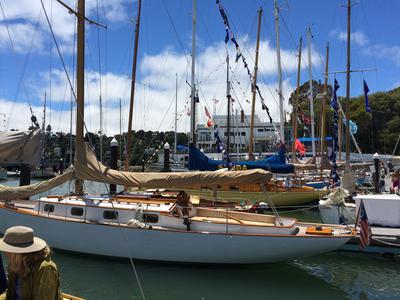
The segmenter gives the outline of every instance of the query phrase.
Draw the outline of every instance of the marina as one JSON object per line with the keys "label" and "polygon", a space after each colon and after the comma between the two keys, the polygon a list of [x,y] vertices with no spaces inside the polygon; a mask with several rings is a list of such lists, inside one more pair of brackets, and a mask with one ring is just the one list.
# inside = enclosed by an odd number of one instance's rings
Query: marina
{"label": "marina", "polygon": [[[0,30],[4,30],[4,68],[9,73],[0,92],[0,181],[0,300],[27,299],[270,299],[400,299],[400,84],[388,70],[398,68],[398,63],[389,65],[387,56],[396,57],[397,46],[386,46],[397,35],[389,30],[391,20],[367,0],[360,4],[350,0],[344,5],[333,3],[300,4],[275,0],[267,3],[257,0],[240,4],[222,0],[208,1],[121,0],[117,2],[42,0],[17,7],[10,0],[0,1]],[[372,39],[364,9],[381,16],[379,42]],[[330,26],[324,16],[328,11],[334,16]],[[377,80],[383,75],[389,83]],[[16,85],[16,93],[9,92]]]}

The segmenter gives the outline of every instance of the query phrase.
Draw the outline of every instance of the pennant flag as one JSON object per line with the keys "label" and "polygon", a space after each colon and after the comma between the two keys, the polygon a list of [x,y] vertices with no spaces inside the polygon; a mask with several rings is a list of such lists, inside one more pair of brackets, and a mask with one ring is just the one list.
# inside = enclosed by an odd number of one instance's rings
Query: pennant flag
{"label": "pennant flag", "polygon": [[360,218],[359,222],[360,230],[360,246],[359,244],[360,250],[362,250],[367,246],[369,245],[371,236],[372,235],[370,226],[369,225],[368,219],[364,205],[362,200],[361,199],[360,206]]}
{"label": "pennant flag", "polygon": [[300,153],[303,157],[305,155],[306,149],[305,145],[302,143],[301,143],[299,139],[296,139],[295,142],[295,147],[296,151]]}
{"label": "pennant flag", "polygon": [[212,117],[208,110],[206,106],[205,107],[205,115],[210,119],[212,119]]}
{"label": "pennant flag", "polygon": [[216,137],[216,142],[217,152],[220,153],[224,150],[224,145],[221,139],[220,138],[217,130],[215,130],[214,133],[215,139]]}
{"label": "pennant flag", "polygon": [[338,147],[338,120],[339,118],[338,111],[337,92],[340,87],[336,79],[335,78],[334,85],[334,89],[332,98],[330,104],[333,111],[333,127],[332,152],[330,158],[332,162],[332,168],[330,176],[331,176],[330,181],[332,184],[332,186],[336,186],[336,184],[339,180],[339,176],[337,172],[336,153],[336,152],[339,148]]}
{"label": "pennant flag", "polygon": [[353,135],[357,133],[358,129],[358,127],[356,123],[351,120],[349,120],[350,128],[351,132]]}
{"label": "pennant flag", "polygon": [[369,89],[365,80],[363,81],[364,91],[365,105],[365,109],[367,113],[368,112],[371,113],[371,109],[369,105],[368,95]]}

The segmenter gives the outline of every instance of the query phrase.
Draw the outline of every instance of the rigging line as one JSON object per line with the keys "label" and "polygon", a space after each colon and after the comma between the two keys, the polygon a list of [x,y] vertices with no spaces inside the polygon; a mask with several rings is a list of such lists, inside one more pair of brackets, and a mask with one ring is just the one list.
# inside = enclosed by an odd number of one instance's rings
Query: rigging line
{"label": "rigging line", "polygon": [[[61,52],[52,27],[46,10],[44,5],[43,0],[39,0],[41,1],[42,8],[46,17],[46,19],[53,37],[56,48],[63,66],[64,71],[66,75],[72,93],[74,98],[75,102],[77,102],[77,99],[76,94],[73,88],[70,77],[66,68],[66,66],[63,58],[61,54]],[[88,134],[89,132],[85,120],[83,123],[85,129]],[[90,135],[88,135],[89,142],[92,147],[95,147],[92,145],[94,145],[90,137]],[[82,113],[78,108],[77,113],[80,114],[82,117]]]}
{"label": "rigging line", "polygon": [[[169,115],[171,107],[175,101],[175,93],[172,97],[169,105],[165,112],[163,117],[156,131],[159,131],[167,116],[168,115]],[[154,141],[155,137],[156,136],[152,136],[150,140],[148,145],[147,145],[145,150],[140,156],[138,160],[138,162],[142,161],[144,157],[144,153],[150,148],[152,142]],[[179,83],[178,84],[178,90],[184,80],[184,74],[181,78]],[[187,64],[186,69],[187,70],[189,65],[190,64]]]}
{"label": "rigging line", "polygon": [[[13,111],[15,105],[16,99],[19,93],[20,85],[22,84],[29,106],[31,114],[32,115],[33,115],[33,111],[24,80],[24,76],[33,45],[40,21],[41,17],[41,11],[38,16],[36,24],[34,33],[32,37],[28,52],[23,66],[22,69],[20,81],[19,81],[15,97],[13,102],[13,106],[11,112],[11,116]],[[13,42],[9,28],[7,19],[4,12],[3,6],[1,0],[0,2],[0,6],[2,13],[4,23],[5,23],[8,36],[14,56],[16,56],[16,51],[15,46]],[[19,61],[20,60],[16,60],[17,65],[21,68]],[[7,127],[8,129],[9,122],[11,118],[10,117],[7,121]]]}
{"label": "rigging line", "polygon": [[179,35],[172,18],[170,13],[166,5],[165,0],[162,0],[162,3],[167,14],[169,20],[176,36],[178,40],[178,42],[184,53],[186,60],[187,58],[188,63],[190,63],[190,55],[187,53],[182,41]]}

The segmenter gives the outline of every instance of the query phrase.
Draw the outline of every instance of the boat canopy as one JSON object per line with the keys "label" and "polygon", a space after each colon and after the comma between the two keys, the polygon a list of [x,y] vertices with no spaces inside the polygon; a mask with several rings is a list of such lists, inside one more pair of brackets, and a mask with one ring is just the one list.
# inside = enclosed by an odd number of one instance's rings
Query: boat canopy
{"label": "boat canopy", "polygon": [[79,149],[77,154],[74,168],[76,177],[81,179],[133,187],[142,187],[149,188],[153,187],[172,188],[191,188],[210,187],[222,185],[261,184],[265,184],[272,178],[272,174],[267,171],[259,169],[244,171],[201,172],[176,172],[154,173],[145,173],[123,172],[111,169],[105,166],[97,160],[94,152],[87,143],[83,147]]}
{"label": "boat canopy", "polygon": [[44,137],[43,132],[39,129],[34,129],[29,131],[22,131],[0,132],[0,162],[6,164],[19,164],[23,163],[35,167],[39,165],[41,160],[42,152],[44,141]]}
{"label": "boat canopy", "polygon": [[278,154],[272,156],[261,160],[255,161],[237,161],[233,162],[224,160],[214,160],[209,158],[197,148],[190,144],[189,155],[189,170],[214,171],[223,168],[244,170],[257,169],[261,169],[269,171],[273,173],[277,173],[286,174],[294,172],[294,166],[291,164],[286,164],[285,160],[285,151],[283,147],[279,149]]}
{"label": "boat canopy", "polygon": [[48,180],[28,185],[16,187],[0,185],[0,198],[7,200],[13,200],[27,198],[34,195],[42,193],[58,186],[68,181],[73,179],[74,172],[72,170],[68,170],[68,171],[61,175],[55,177]]}

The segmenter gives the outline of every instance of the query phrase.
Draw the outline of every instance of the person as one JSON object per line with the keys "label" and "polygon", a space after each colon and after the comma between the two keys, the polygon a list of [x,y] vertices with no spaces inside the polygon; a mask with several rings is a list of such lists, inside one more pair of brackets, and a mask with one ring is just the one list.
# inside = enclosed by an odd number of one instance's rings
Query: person
{"label": "person", "polygon": [[4,236],[0,241],[0,251],[4,252],[8,259],[8,276],[7,289],[4,293],[0,295],[0,300],[62,300],[62,295],[60,289],[60,283],[58,270],[56,264],[50,259],[50,250],[45,241],[35,236],[32,228],[21,226],[15,226],[6,230]]}
{"label": "person", "polygon": [[400,189],[400,171],[396,171],[392,176],[392,186],[390,190],[391,193],[398,193]]}

